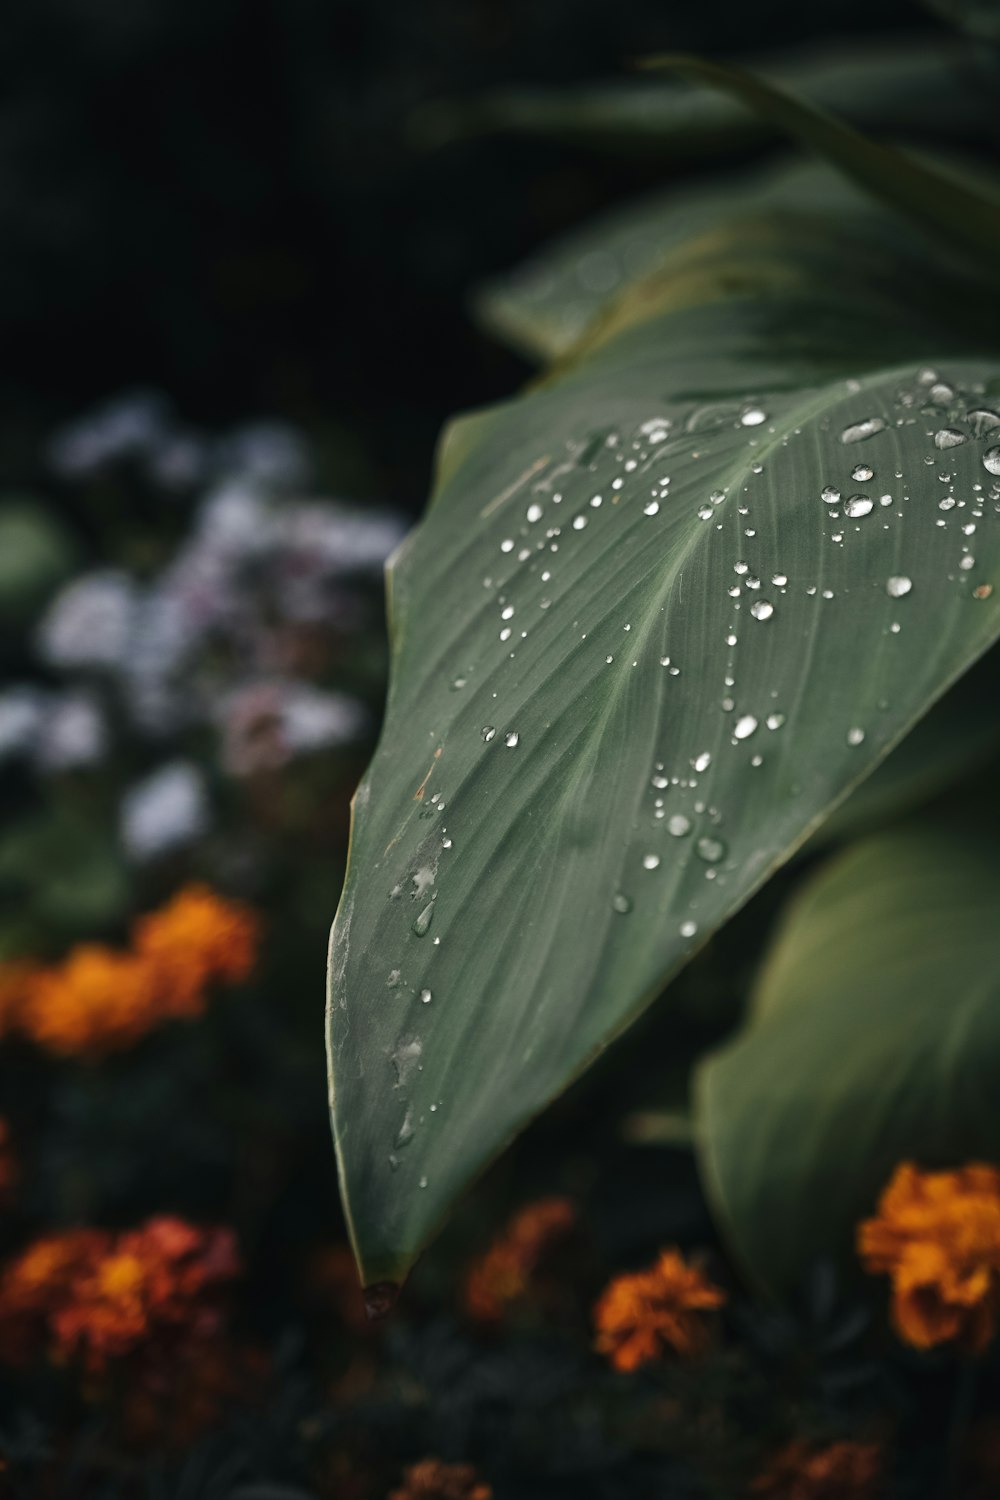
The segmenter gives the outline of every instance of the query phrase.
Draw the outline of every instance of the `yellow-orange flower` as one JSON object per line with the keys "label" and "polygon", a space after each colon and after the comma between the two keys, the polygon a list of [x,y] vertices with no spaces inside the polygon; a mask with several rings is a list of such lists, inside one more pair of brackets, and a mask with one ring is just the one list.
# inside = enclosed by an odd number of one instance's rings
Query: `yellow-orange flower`
{"label": "yellow-orange flower", "polygon": [[150,966],[171,1016],[198,1015],[204,1009],[204,991],[211,982],[240,983],[248,978],[255,963],[259,934],[259,919],[244,905],[221,898],[207,886],[195,884],[180,891],[165,907],[138,919],[134,926],[134,947],[137,955]]}
{"label": "yellow-orange flower", "polygon": [[62,962],[46,967],[29,963],[0,966],[0,1029],[16,1027],[45,1049],[63,1055],[97,1055],[130,1045],[158,1024],[173,1019],[189,1019],[204,1012],[208,988],[214,983],[238,983],[250,976],[256,957],[259,935],[259,918],[242,904],[226,900],[203,885],[192,885],[181,891],[162,908],[135,921],[132,948],[120,951],[100,944],[79,944]]}
{"label": "yellow-orange flower", "polygon": [[982,1352],[995,1336],[1000,1309],[1000,1168],[975,1162],[951,1172],[924,1172],[908,1161],[899,1166],[880,1198],[877,1215],[858,1226],[858,1249],[867,1271],[889,1274],[892,1288],[892,1322],[901,1339],[919,1349],[954,1340],[972,1352]]}
{"label": "yellow-orange flower", "polygon": [[877,1444],[843,1440],[820,1448],[802,1440],[795,1440],[782,1449],[763,1472],[757,1476],[751,1487],[754,1494],[765,1496],[773,1500],[875,1500],[882,1469],[881,1451]]}
{"label": "yellow-orange flower", "polygon": [[528,1205],[517,1213],[487,1251],[469,1270],[464,1289],[464,1305],[469,1316],[482,1323],[497,1323],[511,1307],[533,1293],[546,1300],[546,1283],[556,1269],[553,1262],[577,1234],[579,1227],[576,1209],[568,1199],[547,1198]]}
{"label": "yellow-orange flower", "polygon": [[450,1464],[434,1458],[428,1458],[409,1466],[404,1473],[402,1486],[392,1491],[387,1500],[492,1500],[493,1488],[481,1479],[472,1465],[460,1463]]}
{"label": "yellow-orange flower", "polygon": [[646,1270],[617,1277],[606,1288],[593,1311],[597,1334],[594,1346],[620,1371],[631,1371],[662,1356],[668,1350],[685,1357],[701,1353],[708,1343],[709,1327],[704,1314],[723,1306],[726,1294],[696,1266],[687,1262],[677,1249],[668,1249]]}
{"label": "yellow-orange flower", "polygon": [[119,952],[98,944],[78,945],[63,963],[35,975],[21,1017],[21,1028],[40,1046],[63,1055],[127,1046],[144,1033],[157,1017],[157,998],[154,975],[149,965],[129,952]]}
{"label": "yellow-orange flower", "polygon": [[233,1234],[225,1228],[202,1229],[170,1216],[154,1218],[138,1229],[115,1235],[96,1230],[72,1230],[37,1241],[6,1267],[0,1281],[0,1348],[8,1359],[20,1358],[42,1339],[55,1359],[78,1358],[91,1371],[102,1371],[111,1360],[133,1353],[157,1338],[181,1335],[187,1341],[214,1332],[220,1323],[219,1292],[240,1270]]}

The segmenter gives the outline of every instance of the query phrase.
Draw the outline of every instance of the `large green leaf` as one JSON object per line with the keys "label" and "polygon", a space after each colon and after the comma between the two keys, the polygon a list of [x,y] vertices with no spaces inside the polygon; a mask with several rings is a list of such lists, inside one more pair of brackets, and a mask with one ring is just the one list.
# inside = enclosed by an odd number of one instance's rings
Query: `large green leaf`
{"label": "large green leaf", "polygon": [[[365,1282],[399,1281],[459,1192],[655,995],[669,975],[770,875],[1000,632],[1000,542],[992,417],[980,415],[1000,361],[956,354],[975,337],[939,330],[949,286],[909,260],[906,235],[870,236],[836,216],[750,218],[680,251],[606,323],[587,355],[546,385],[468,425],[446,450],[434,506],[390,564],[393,674],[381,745],[356,798],[350,869],[331,941],[329,1024],[333,1117],[346,1213]],[[976,296],[983,330],[991,304]]]}
{"label": "large green leaf", "polygon": [[474,294],[473,311],[486,329],[532,359],[547,361],[565,356],[623,294],[658,271],[679,247],[732,220],[738,211],[836,214],[870,226],[877,211],[866,196],[826,163],[806,160],[731,175],[705,183],[686,184],[614,210],[554,241],[513,271],[492,279]]}
{"label": "large green leaf", "polygon": [[995,827],[967,830],[914,826],[871,838],[830,861],[794,901],[764,965],[745,1034],[702,1064],[697,1089],[697,1136],[704,1174],[724,1228],[754,1279],[768,1290],[789,1291],[814,1261],[833,1252],[849,1255],[855,1228],[900,1160],[944,1167],[973,1158],[1000,1159],[1000,953],[996,932],[1000,893],[1000,855]]}

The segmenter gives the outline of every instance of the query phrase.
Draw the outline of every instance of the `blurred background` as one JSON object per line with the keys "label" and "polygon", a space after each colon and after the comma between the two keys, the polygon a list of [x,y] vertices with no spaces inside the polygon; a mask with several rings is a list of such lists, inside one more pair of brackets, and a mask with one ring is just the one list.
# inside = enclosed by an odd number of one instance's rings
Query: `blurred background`
{"label": "blurred background", "polygon": [[[344,868],[350,796],[375,741],[386,677],[381,565],[426,502],[437,436],[449,415],[512,394],[531,369],[480,331],[470,311],[473,290],[588,216],[701,169],[689,158],[500,132],[442,130],[441,101],[475,101],[490,89],[555,88],[630,78],[629,59],[669,48],[749,61],[787,49],[954,35],[944,16],[908,0],[702,0],[163,0],[23,0],[6,8],[0,75],[0,1255],[0,1485],[21,1496],[381,1500],[405,1465],[429,1453],[485,1466],[497,1497],[696,1495],[684,1458],[595,1415],[603,1387],[577,1402],[589,1351],[585,1309],[608,1265],[713,1236],[686,1151],[649,1150],[597,1123],[627,1065],[630,1108],[643,1099],[644,1027],[503,1161],[424,1268],[394,1332],[365,1333],[339,1212],[326,1109],[322,1022],[326,939]],[[556,1286],[536,1277],[536,1303],[574,1330],[567,1343],[497,1346],[489,1295],[455,1289],[509,1211],[545,1193],[575,1206],[550,1216],[579,1273]],[[239,1287],[227,1307],[152,1302],[134,1323],[77,1282],[119,1254],[140,1267],[196,1263],[204,1287]],[[690,975],[711,1034],[737,1013],[743,974],[710,948]],[[148,987],[150,953],[186,959],[169,996]],[[471,1478],[398,1494],[489,1500]],[[727,169],[755,159],[761,140],[729,141]],[[233,1238],[184,1240],[178,1226],[216,1225]],[[162,1394],[187,1382],[192,1398],[174,1408]]]}

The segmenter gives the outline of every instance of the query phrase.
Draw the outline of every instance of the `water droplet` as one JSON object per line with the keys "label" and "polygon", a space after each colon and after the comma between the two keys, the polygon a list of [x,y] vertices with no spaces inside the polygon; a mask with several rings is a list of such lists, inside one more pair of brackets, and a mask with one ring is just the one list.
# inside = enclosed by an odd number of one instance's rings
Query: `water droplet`
{"label": "water droplet", "polygon": [[513,539],[508,538],[501,541],[500,548],[501,552],[506,553],[510,553],[513,549],[515,544]]}
{"label": "water droplet", "polygon": [[683,837],[690,833],[691,829],[691,822],[689,818],[682,814],[675,814],[668,820],[667,824],[668,832],[675,837]]}
{"label": "water droplet", "polygon": [[948,511],[956,507],[957,502],[953,496],[949,496],[942,499],[939,503],[938,508],[943,511]]}
{"label": "water droplet", "polygon": [[974,436],[978,438],[985,437],[1000,427],[1000,413],[986,408],[979,408],[968,412],[966,418],[970,425]]}
{"label": "water droplet", "polygon": [[733,733],[734,737],[738,740],[742,740],[748,738],[755,732],[758,727],[758,720],[752,715],[748,714],[741,717],[734,726]]}
{"label": "water droplet", "polygon": [[947,450],[964,444],[967,440],[967,435],[958,429],[951,427],[945,427],[935,432],[934,437],[935,447],[940,450]]}
{"label": "water droplet", "polygon": [[767,420],[767,413],[759,407],[751,406],[743,410],[739,417],[740,424],[746,427],[751,427],[760,425]]}
{"label": "water droplet", "polygon": [[993,589],[992,585],[987,582],[976,587],[973,591],[973,596],[978,600],[988,599],[992,595]]}
{"label": "water droplet", "polygon": [[851,444],[868,439],[885,430],[886,424],[884,419],[877,416],[862,419],[845,427],[841,434],[841,441],[845,444]]}
{"label": "water droplet", "polygon": [[695,936],[697,932],[697,925],[694,921],[686,920],[680,925],[680,933],[683,938],[691,938]]}
{"label": "water droplet", "polygon": [[494,726],[484,726],[481,731],[481,735],[484,742],[489,743],[495,737],[496,731]]}
{"label": "water droplet", "polygon": [[857,464],[852,471],[852,479],[856,482],[869,482],[874,476],[874,471],[869,465],[861,464]]}
{"label": "water droplet", "polygon": [[414,1038],[400,1042],[390,1056],[396,1075],[396,1088],[405,1086],[417,1067],[422,1053],[422,1045],[418,1038]]}
{"label": "water droplet", "polygon": [[945,381],[939,381],[931,386],[930,393],[930,399],[934,404],[944,406],[949,404],[955,397],[955,389]]}
{"label": "water droplet", "polygon": [[643,513],[648,516],[655,516],[659,510],[659,505],[656,500],[652,500],[643,507]]}
{"label": "water droplet", "polygon": [[505,746],[512,749],[517,747],[519,743],[519,733],[515,731],[510,731],[505,736]]}
{"label": "water droplet", "polygon": [[572,525],[573,529],[579,531],[583,530],[587,525],[587,518],[582,515],[577,515],[573,520]]}
{"label": "water droplet", "polygon": [[750,611],[751,615],[756,619],[761,621],[769,619],[774,614],[774,607],[767,599],[758,599],[752,605]]}
{"label": "water droplet", "polygon": [[849,498],[844,507],[844,514],[848,517],[854,519],[863,517],[871,513],[874,507],[874,503],[868,495],[858,494]]}
{"label": "water droplet", "polygon": [[982,462],[987,471],[994,475],[1000,475],[1000,446],[994,446],[987,450],[983,456]]}
{"label": "water droplet", "polygon": [[702,752],[693,760],[692,764],[695,770],[699,772],[703,772],[707,769],[711,762],[711,754],[708,752]]}
{"label": "water droplet", "polygon": [[975,561],[974,557],[970,555],[966,555],[961,558],[959,564],[960,569],[967,571],[972,569],[975,565]]}
{"label": "water droplet", "polygon": [[865,740],[865,730],[859,727],[851,727],[847,733],[847,743],[851,746],[858,746]]}
{"label": "water droplet", "polygon": [[893,598],[902,598],[912,590],[912,580],[904,575],[893,575],[886,581],[886,593]]}
{"label": "water droplet", "polygon": [[412,930],[415,935],[419,937],[425,936],[429,929],[433,920],[434,906],[433,899],[420,913],[412,925]]}
{"label": "water droplet", "polygon": [[420,993],[420,999],[422,1003],[427,1004],[431,1003],[433,996],[432,991],[428,988],[423,988]]}
{"label": "water droplet", "polygon": [[412,1106],[408,1106],[394,1142],[396,1149],[402,1149],[410,1143],[415,1133],[412,1116]]}
{"label": "water droplet", "polygon": [[772,731],[776,731],[784,725],[786,718],[784,714],[775,712],[769,715],[766,720],[767,728]]}
{"label": "water droplet", "polygon": [[428,1179],[426,1175],[422,1175],[419,1179],[419,1183],[418,1184],[421,1189],[426,1189],[428,1185]]}
{"label": "water droplet", "polygon": [[629,897],[624,894],[619,892],[612,898],[612,906],[615,911],[620,914],[628,914],[632,909],[632,903]]}
{"label": "water droplet", "polygon": [[788,576],[782,573],[776,573],[772,575],[771,581],[774,586],[779,587],[785,587],[788,582]]}
{"label": "water droplet", "polygon": [[532,503],[528,508],[526,514],[526,518],[528,522],[533,524],[538,522],[542,518],[543,512],[542,506],[536,503]]}
{"label": "water droplet", "polygon": [[643,856],[642,864],[645,869],[652,871],[659,867],[660,863],[660,856],[652,853],[649,853]]}
{"label": "water droplet", "polygon": [[835,486],[826,485],[821,492],[821,499],[826,503],[832,505],[838,503],[841,498],[841,492]]}
{"label": "water droplet", "polygon": [[722,840],[711,836],[704,836],[697,841],[696,850],[701,859],[710,864],[718,863],[723,859],[726,853],[726,845]]}

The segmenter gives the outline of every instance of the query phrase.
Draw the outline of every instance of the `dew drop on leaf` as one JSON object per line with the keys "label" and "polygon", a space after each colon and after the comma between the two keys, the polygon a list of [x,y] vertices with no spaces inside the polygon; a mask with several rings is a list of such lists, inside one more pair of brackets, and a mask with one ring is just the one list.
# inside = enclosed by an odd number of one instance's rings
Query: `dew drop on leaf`
{"label": "dew drop on leaf", "polygon": [[704,836],[697,841],[696,850],[701,859],[710,864],[718,863],[723,859],[726,853],[726,845],[722,840],[711,836]]}
{"label": "dew drop on leaf", "polygon": [[845,444],[851,444],[868,439],[885,430],[886,424],[884,419],[877,416],[862,419],[845,427],[841,434],[841,441]]}
{"label": "dew drop on leaf", "polygon": [[893,598],[902,598],[912,590],[912,580],[906,575],[893,575],[886,581],[886,593]]}
{"label": "dew drop on leaf", "polygon": [[429,929],[433,920],[434,906],[433,899],[420,913],[412,925],[412,930],[415,935],[419,937],[425,936]]}

